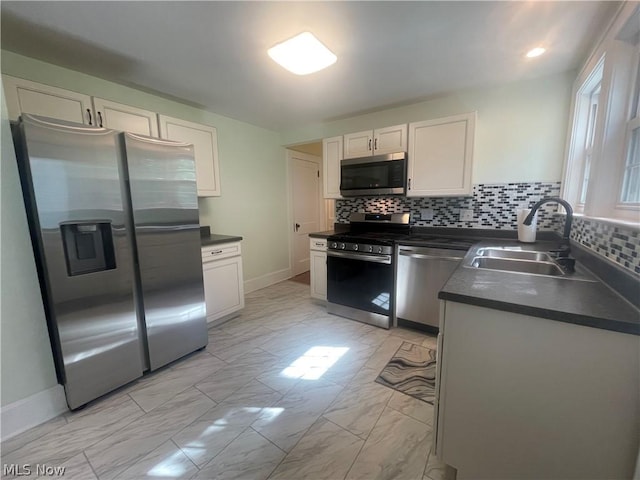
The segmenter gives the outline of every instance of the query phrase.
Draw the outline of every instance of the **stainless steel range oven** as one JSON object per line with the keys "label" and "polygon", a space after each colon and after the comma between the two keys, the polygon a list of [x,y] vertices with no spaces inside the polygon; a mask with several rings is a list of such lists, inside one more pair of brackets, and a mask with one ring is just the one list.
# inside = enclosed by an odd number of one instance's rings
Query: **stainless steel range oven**
{"label": "stainless steel range oven", "polygon": [[409,232],[409,214],[374,214],[359,213],[351,215],[351,232],[335,235],[328,238],[327,263],[327,288],[328,312],[388,329],[391,325],[394,297],[394,236],[404,236]]}

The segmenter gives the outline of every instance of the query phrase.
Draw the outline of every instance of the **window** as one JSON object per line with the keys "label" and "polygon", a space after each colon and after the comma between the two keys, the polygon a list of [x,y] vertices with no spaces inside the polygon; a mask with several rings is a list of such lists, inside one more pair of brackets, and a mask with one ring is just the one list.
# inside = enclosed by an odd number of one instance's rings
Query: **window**
{"label": "window", "polygon": [[627,124],[626,147],[627,145],[626,160],[620,201],[624,205],[640,205],[640,61],[633,92],[631,96],[632,102],[630,118]]}
{"label": "window", "polygon": [[640,5],[636,2],[623,2],[601,42],[597,45],[579,75],[574,88],[574,106],[563,181],[563,197],[574,206],[574,210],[590,217],[605,218],[640,224],[640,13]]}
{"label": "window", "polygon": [[576,92],[574,118],[573,127],[571,131],[571,148],[569,154],[569,169],[565,177],[563,194],[568,201],[573,204],[576,212],[582,213],[586,202],[592,163],[598,118],[601,87],[605,60],[603,55],[597,63],[586,76],[586,78]]}
{"label": "window", "polygon": [[593,152],[595,133],[595,128],[598,110],[598,104],[600,92],[602,71],[600,67],[598,83],[595,88],[588,94],[589,104],[588,111],[585,112],[587,117],[586,121],[586,125],[585,143],[583,153],[582,183],[580,193],[579,205],[584,206],[587,194],[591,163]]}

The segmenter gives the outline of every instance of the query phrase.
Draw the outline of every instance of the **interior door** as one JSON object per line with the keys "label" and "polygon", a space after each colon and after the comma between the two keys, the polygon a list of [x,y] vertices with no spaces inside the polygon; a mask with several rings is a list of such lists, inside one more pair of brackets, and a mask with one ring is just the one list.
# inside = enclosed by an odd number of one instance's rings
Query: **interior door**
{"label": "interior door", "polygon": [[292,242],[293,256],[292,273],[295,276],[310,270],[310,255],[308,233],[321,231],[321,219],[320,164],[320,157],[289,151],[289,164],[291,184],[291,200],[293,217],[292,234]]}

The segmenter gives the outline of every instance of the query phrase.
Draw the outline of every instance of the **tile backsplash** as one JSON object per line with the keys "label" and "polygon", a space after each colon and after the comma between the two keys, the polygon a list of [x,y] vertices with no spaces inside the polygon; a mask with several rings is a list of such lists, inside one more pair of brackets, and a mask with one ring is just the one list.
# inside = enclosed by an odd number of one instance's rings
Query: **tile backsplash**
{"label": "tile backsplash", "polygon": [[[411,225],[416,226],[516,230],[516,208],[529,208],[543,197],[560,196],[560,182],[528,182],[524,183],[492,184],[474,184],[472,195],[465,197],[418,197],[414,198],[393,196],[385,197],[362,197],[336,200],[335,209],[337,223],[348,223],[351,212],[362,211],[380,213],[411,213]],[[571,238],[575,241],[633,273],[640,276],[640,229],[618,225],[580,217],[574,217]],[[564,215],[557,215],[557,207],[554,203],[542,206],[538,214],[538,231],[557,231],[560,235],[564,226]],[[473,210],[472,221],[460,221],[460,209]],[[430,220],[421,220],[421,210],[428,210],[434,217]]]}
{"label": "tile backsplash", "polygon": [[574,217],[572,226],[571,235],[572,240],[603,256],[640,276],[640,229],[581,217]]}
{"label": "tile backsplash", "polygon": [[[529,207],[544,197],[560,195],[560,182],[534,182],[530,183],[484,184],[474,184],[472,196],[462,197],[362,197],[336,200],[336,223],[348,223],[350,213],[361,211],[380,213],[396,213],[411,212],[411,225],[418,226],[470,228],[515,230],[517,226],[516,221],[516,209]],[[542,207],[538,214],[538,230],[556,230],[558,221],[553,214],[557,209],[556,205],[550,204]],[[472,220],[462,222],[459,218],[461,209],[473,210]],[[434,216],[431,220],[421,220],[421,210],[430,210]]]}

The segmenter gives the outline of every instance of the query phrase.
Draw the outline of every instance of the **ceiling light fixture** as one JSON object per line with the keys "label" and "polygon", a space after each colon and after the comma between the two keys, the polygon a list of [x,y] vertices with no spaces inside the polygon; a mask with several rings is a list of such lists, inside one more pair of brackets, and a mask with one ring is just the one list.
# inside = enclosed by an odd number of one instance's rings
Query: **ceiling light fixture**
{"label": "ceiling light fixture", "polygon": [[545,53],[546,49],[542,47],[536,47],[527,52],[526,57],[531,58],[537,57]]}
{"label": "ceiling light fixture", "polygon": [[323,69],[335,63],[338,58],[328,49],[310,32],[304,32],[292,38],[276,45],[268,50],[268,55],[276,62],[286,69],[297,75],[306,75]]}

